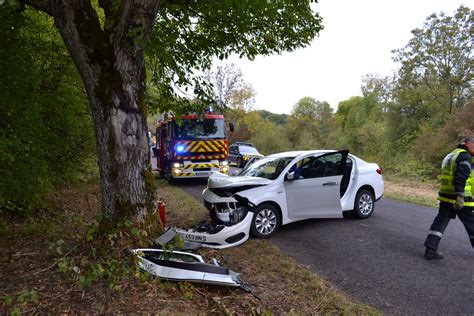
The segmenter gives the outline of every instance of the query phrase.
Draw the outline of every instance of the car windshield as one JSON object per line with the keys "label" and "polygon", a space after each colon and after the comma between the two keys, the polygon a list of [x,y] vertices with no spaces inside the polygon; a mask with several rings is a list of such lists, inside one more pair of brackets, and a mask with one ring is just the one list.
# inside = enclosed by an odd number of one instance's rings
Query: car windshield
{"label": "car windshield", "polygon": [[245,176],[266,178],[272,180],[276,179],[281,173],[286,166],[295,158],[293,157],[267,157],[261,159],[250,165],[247,169],[243,171],[241,175]]}
{"label": "car windshield", "polygon": [[206,139],[222,139],[226,137],[225,132],[225,124],[224,119],[196,118],[198,119],[181,119],[181,125],[179,125],[174,121],[173,134],[174,139],[179,140]]}
{"label": "car windshield", "polygon": [[258,154],[258,152],[254,147],[244,146],[240,146],[239,149],[240,152],[244,154]]}

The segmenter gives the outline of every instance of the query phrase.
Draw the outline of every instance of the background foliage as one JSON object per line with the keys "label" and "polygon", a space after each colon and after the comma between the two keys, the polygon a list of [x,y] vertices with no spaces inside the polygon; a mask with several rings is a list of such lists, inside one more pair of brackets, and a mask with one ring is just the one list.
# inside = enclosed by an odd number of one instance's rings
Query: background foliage
{"label": "background foliage", "polygon": [[[453,148],[461,136],[474,133],[474,14],[468,7],[461,7],[451,16],[441,13],[430,16],[420,28],[412,31],[413,37],[406,46],[393,51],[393,57],[400,67],[392,76],[384,77],[369,73],[361,82],[362,96],[354,96],[341,102],[335,112],[328,103],[304,96],[293,105],[291,114],[275,114],[268,111],[255,110],[255,90],[243,80],[243,75],[238,66],[221,64],[212,70],[195,76],[188,75],[207,68],[218,50],[224,59],[238,49],[215,38],[208,36],[211,31],[219,33],[211,22],[218,9],[199,2],[203,7],[195,8],[191,6],[188,11],[180,12],[170,7],[161,13],[158,23],[163,24],[147,51],[149,86],[147,95],[151,110],[157,110],[157,100],[176,100],[177,90],[162,90],[175,85],[184,89],[193,85],[199,90],[197,94],[209,94],[218,104],[227,106],[226,118],[235,123],[236,129],[230,141],[252,141],[263,154],[291,150],[329,148],[345,148],[367,160],[378,162],[387,172],[419,179],[436,177],[442,157]],[[0,12],[0,30],[3,36],[0,45],[0,184],[0,204],[4,209],[25,210],[38,205],[49,192],[58,186],[84,179],[96,171],[93,129],[86,98],[79,76],[51,20],[39,12],[23,8],[20,15],[18,6],[3,6]],[[256,51],[267,47],[267,53],[278,52],[284,46],[273,46],[273,32],[268,28],[264,42],[256,41],[251,34],[243,32],[250,26],[229,19],[226,29],[235,33],[241,43],[248,43],[244,55],[252,59]],[[308,33],[297,46],[303,46],[319,29],[306,25],[301,27]],[[193,17],[197,11],[207,15],[199,26],[193,24]],[[297,10],[282,16],[282,23],[292,23]],[[276,8],[268,7],[269,15]],[[259,6],[263,2],[248,2]],[[235,10],[244,10],[240,5]]]}
{"label": "background foliage", "polygon": [[[222,1],[202,1],[168,2],[164,1],[155,23],[155,30],[147,47],[147,65],[150,85],[147,94],[151,108],[158,109],[162,112],[172,110],[176,113],[182,113],[192,110],[201,110],[210,103],[217,101],[227,101],[236,96],[225,94],[230,90],[220,91],[218,82],[223,83],[223,88],[227,87],[224,80],[229,80],[239,84],[239,74],[234,69],[217,69],[212,76],[219,81],[209,81],[209,74],[204,74],[211,66],[216,59],[223,60],[234,54],[252,60],[258,55],[268,55],[291,51],[309,45],[322,28],[322,18],[310,6],[313,0],[287,1],[248,0],[234,1],[226,0]],[[204,102],[186,102],[194,97]],[[224,104],[217,102],[218,107]],[[233,74],[225,74],[227,70]],[[237,85],[238,89],[244,88]],[[246,90],[252,94],[252,90]]]}
{"label": "background foliage", "polygon": [[7,208],[26,211],[33,205],[40,205],[43,199],[53,188],[66,183],[83,179],[95,171],[93,156],[95,152],[92,124],[88,110],[86,97],[83,90],[81,81],[59,35],[55,30],[50,19],[36,11],[26,9],[22,14],[14,14],[20,7],[12,6],[4,6],[0,11],[0,32],[2,36],[0,43],[0,204]]}
{"label": "background foliage", "polygon": [[[451,16],[444,13],[430,15],[421,28],[412,31],[413,37],[405,47],[393,50],[393,58],[401,66],[392,76],[384,77],[374,74],[366,75],[361,84],[362,96],[355,96],[339,103],[337,110],[334,114],[328,104],[309,97],[303,97],[294,105],[290,115],[278,117],[265,111],[247,111],[245,116],[240,114],[236,140],[251,141],[265,154],[286,150],[333,148],[345,148],[367,160],[377,162],[389,173],[417,179],[436,178],[442,158],[453,149],[464,135],[474,135],[474,13],[469,8],[462,6]],[[229,114],[234,117],[234,111],[232,107]]]}

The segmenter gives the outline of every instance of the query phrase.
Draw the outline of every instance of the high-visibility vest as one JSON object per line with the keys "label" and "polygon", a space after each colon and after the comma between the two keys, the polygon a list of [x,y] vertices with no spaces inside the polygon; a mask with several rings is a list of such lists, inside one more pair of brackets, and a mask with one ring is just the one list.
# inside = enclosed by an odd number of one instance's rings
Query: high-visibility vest
{"label": "high-visibility vest", "polygon": [[[445,157],[442,163],[441,175],[440,180],[441,184],[439,192],[438,200],[449,203],[455,204],[455,194],[454,179],[456,164],[456,160],[460,153],[468,151],[460,148],[457,148]],[[474,207],[474,202],[472,199],[474,191],[474,169],[471,169],[471,173],[466,181],[464,189],[464,195],[465,201],[464,206]]]}

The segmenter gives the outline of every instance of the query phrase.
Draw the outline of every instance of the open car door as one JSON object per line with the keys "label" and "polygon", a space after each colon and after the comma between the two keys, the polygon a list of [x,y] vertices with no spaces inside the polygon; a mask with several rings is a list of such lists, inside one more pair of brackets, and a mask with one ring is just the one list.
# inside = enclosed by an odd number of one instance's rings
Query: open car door
{"label": "open car door", "polygon": [[348,154],[348,150],[345,150],[319,155],[308,156],[303,158],[290,168],[289,172],[285,177],[284,185],[288,209],[288,214],[290,218],[333,218],[342,217],[342,210],[340,198],[340,190],[341,182],[344,172],[345,164]]}

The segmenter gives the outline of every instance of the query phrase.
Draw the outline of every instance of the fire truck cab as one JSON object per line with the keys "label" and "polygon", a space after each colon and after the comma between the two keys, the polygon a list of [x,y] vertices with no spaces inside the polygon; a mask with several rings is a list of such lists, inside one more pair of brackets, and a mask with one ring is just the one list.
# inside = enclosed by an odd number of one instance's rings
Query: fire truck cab
{"label": "fire truck cab", "polygon": [[[160,173],[169,180],[180,178],[203,178],[207,177],[214,171],[219,171],[223,173],[228,173],[229,169],[228,162],[228,144],[226,126],[223,115],[210,113],[203,114],[190,114],[181,116],[178,121],[172,114],[162,115],[158,121],[158,126],[156,130],[156,136],[157,168]],[[229,130],[233,130],[232,123]]]}

